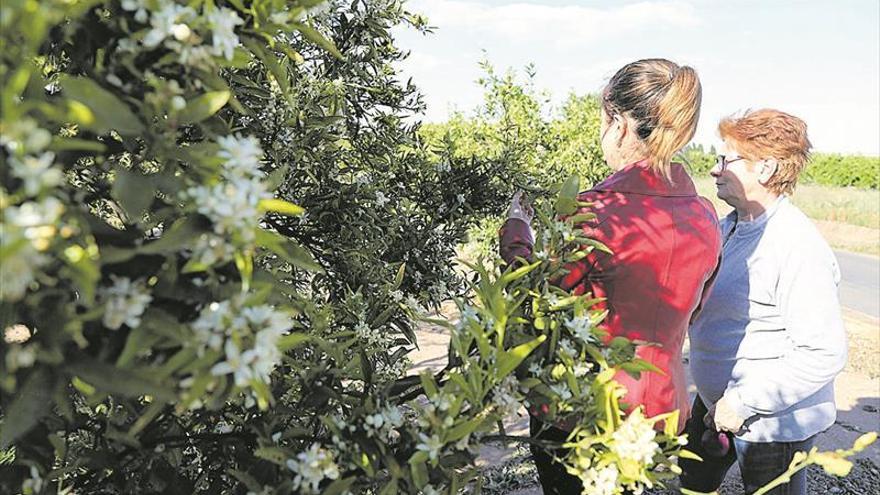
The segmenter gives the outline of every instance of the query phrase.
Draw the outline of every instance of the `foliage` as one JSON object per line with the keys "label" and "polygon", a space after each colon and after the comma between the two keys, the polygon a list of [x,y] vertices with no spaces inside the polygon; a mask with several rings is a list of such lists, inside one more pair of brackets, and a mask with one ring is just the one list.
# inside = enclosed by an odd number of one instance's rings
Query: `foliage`
{"label": "foliage", "polygon": [[689,144],[675,157],[683,163],[693,178],[708,177],[710,171],[714,166],[716,161],[715,157],[716,153],[714,146],[705,151],[702,145],[694,144]]}
{"label": "foliage", "polygon": [[880,157],[818,153],[814,153],[804,173],[804,179],[808,182],[824,185],[880,189]]}
{"label": "foliage", "polygon": [[[2,120],[0,322],[5,341],[0,358],[2,492],[165,493],[228,493],[455,492],[474,476],[474,450],[525,396],[545,395],[561,418],[575,408],[583,411],[572,439],[577,455],[567,460],[580,474],[618,473],[609,488],[649,485],[663,475],[650,471],[679,451],[676,437],[651,429],[656,418],[622,417],[617,405],[621,388],[609,379],[620,366],[635,373],[648,368],[632,359],[632,344],[618,339],[605,347],[586,298],[564,297],[547,280],[567,261],[594,248],[551,210],[544,211],[540,251],[548,256],[517,269],[475,264],[476,279],[466,286],[450,267],[454,249],[470,226],[503,206],[524,171],[537,171],[539,151],[508,128],[506,151],[476,158],[447,145],[424,146],[410,117],[423,107],[415,87],[400,84],[390,64],[403,56],[388,31],[400,23],[424,30],[424,21],[393,0],[340,2],[317,8],[318,1],[12,0],[2,6]],[[408,352],[416,345],[413,324],[419,309],[468,290],[475,300],[458,299],[464,317],[454,329],[449,367],[437,376],[406,376]],[[614,438],[621,432],[645,438],[637,459]],[[572,203],[577,184],[564,190],[566,206]]]}
{"label": "foliage", "polygon": [[[583,184],[594,184],[607,176],[610,171],[604,162],[599,142],[599,101],[594,95],[579,96],[571,93],[558,111],[551,108],[549,96],[536,90],[534,83],[535,72],[532,66],[526,67],[524,79],[511,70],[500,75],[487,60],[480,63],[485,75],[478,80],[484,91],[484,103],[470,116],[463,113],[454,113],[446,122],[423,125],[420,132],[421,137],[431,149],[459,159],[466,163],[479,163],[488,159],[504,163],[504,177],[512,194],[516,189],[528,190],[530,194],[547,196],[549,190],[560,185],[568,176],[577,175]],[[483,220],[469,232],[469,246],[482,254],[492,252],[502,218],[497,214]],[[432,156],[433,160],[441,163],[439,156]]]}
{"label": "foliage", "polygon": [[592,184],[605,177],[610,172],[603,160],[599,142],[599,102],[594,95],[579,96],[570,94],[558,112],[549,107],[549,96],[537,91],[534,86],[534,69],[530,66],[526,68],[526,77],[522,81],[513,70],[499,75],[492,65],[485,61],[481,65],[485,75],[477,81],[484,87],[484,102],[470,118],[462,113],[453,114],[446,123],[424,125],[421,134],[429,145],[442,146],[454,156],[466,158],[506,158],[511,176],[516,180],[518,187],[538,192],[551,186],[560,184],[571,175],[577,175],[584,184]]}

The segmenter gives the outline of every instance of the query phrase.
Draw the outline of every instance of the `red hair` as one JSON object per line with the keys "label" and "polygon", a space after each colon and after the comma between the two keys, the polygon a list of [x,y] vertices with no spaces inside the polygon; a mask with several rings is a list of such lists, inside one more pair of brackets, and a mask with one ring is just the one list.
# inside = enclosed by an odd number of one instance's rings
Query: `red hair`
{"label": "red hair", "polygon": [[738,116],[732,116],[722,119],[718,126],[719,133],[722,139],[731,142],[739,155],[751,161],[756,161],[772,158],[778,162],[778,168],[767,184],[768,189],[777,194],[792,194],[798,178],[809,160],[811,144],[807,136],[807,127],[804,121],[792,115],[773,109],[761,109],[753,111],[749,110]]}

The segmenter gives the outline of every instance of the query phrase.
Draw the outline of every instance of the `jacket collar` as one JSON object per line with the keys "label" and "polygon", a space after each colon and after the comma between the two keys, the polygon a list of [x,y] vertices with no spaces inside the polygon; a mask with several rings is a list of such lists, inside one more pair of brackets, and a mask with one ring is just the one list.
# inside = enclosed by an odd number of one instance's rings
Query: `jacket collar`
{"label": "jacket collar", "polygon": [[670,169],[672,181],[670,181],[650,168],[647,160],[642,160],[631,164],[619,170],[591,189],[595,191],[627,193],[655,196],[696,196],[696,190],[692,180],[681,164],[672,163]]}
{"label": "jacket collar", "polygon": [[729,230],[735,227],[734,236],[747,236],[757,232],[762,232],[771,218],[781,209],[786,207],[789,203],[787,196],[781,195],[761,215],[751,221],[745,222],[739,222],[736,210],[727,215],[725,223],[730,227],[725,229],[728,236]]}

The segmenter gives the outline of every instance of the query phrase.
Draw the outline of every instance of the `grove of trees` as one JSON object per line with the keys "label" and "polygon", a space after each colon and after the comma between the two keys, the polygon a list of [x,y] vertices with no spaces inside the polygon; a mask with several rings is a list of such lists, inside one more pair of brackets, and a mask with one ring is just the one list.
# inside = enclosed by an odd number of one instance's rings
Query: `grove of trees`
{"label": "grove of trees", "polygon": [[[579,187],[606,174],[597,141],[597,99],[571,96],[556,119],[545,116],[535,90],[486,66],[487,104],[477,118],[458,116],[445,125],[420,126],[421,96],[395,72],[395,62],[405,57],[390,33],[396,25],[427,31],[426,21],[396,0],[6,0],[0,8],[0,178],[0,329],[0,493],[382,493],[456,493],[481,487],[474,461],[480,444],[493,441],[531,441],[506,435],[499,423],[526,403],[545,403],[550,416],[576,424],[564,461],[593,494],[643,489],[675,475],[680,446],[674,417],[623,416],[618,403],[623,391],[611,378],[617,370],[649,372],[626,339],[606,340],[588,295],[571,297],[548,282],[598,246],[572,227],[584,217],[575,198]],[[536,258],[510,267],[488,255],[456,271],[456,247],[503,210],[515,189],[528,189],[537,200]],[[438,373],[410,374],[408,354],[417,346],[416,324],[443,326],[451,335],[447,366]],[[427,312],[452,299],[461,314],[456,320],[428,319]]]}

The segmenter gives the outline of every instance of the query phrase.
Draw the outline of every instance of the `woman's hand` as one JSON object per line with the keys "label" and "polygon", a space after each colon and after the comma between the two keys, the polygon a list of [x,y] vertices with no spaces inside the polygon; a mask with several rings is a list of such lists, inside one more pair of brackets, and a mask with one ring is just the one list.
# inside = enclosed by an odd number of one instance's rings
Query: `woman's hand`
{"label": "woman's hand", "polygon": [[740,417],[734,408],[730,405],[730,399],[726,393],[719,401],[710,407],[704,419],[704,423],[709,427],[721,432],[725,431],[736,434],[742,430],[745,422],[745,418]]}
{"label": "woman's hand", "polygon": [[516,218],[522,220],[529,225],[534,215],[534,211],[528,200],[523,197],[523,191],[517,191],[513,197],[508,212],[508,218]]}

